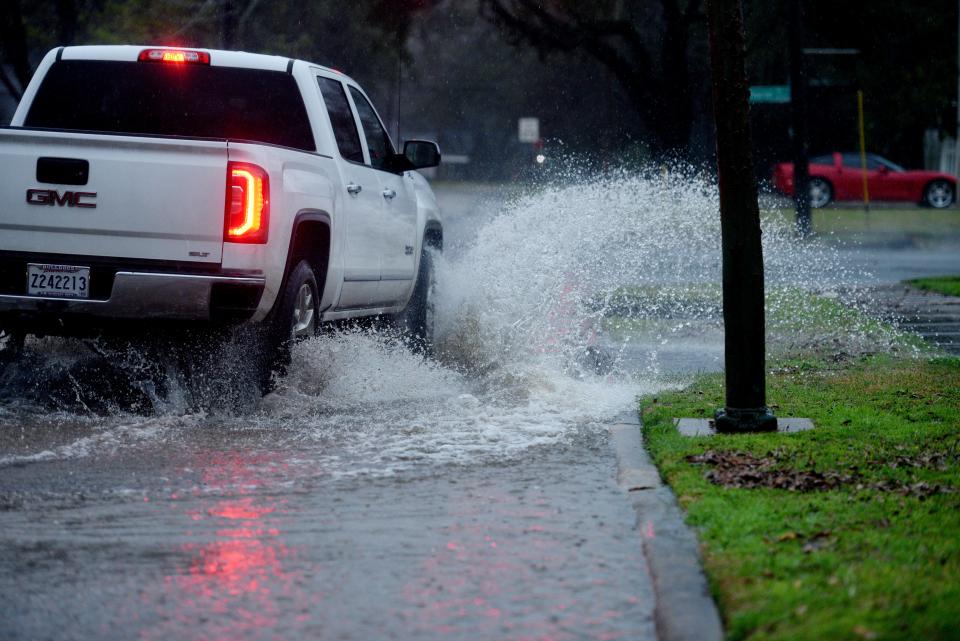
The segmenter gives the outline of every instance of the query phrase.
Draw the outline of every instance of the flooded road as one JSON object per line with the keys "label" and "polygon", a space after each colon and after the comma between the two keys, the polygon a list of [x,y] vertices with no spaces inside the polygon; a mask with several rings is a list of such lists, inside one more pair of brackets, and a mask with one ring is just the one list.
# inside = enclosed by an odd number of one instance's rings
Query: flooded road
{"label": "flooded road", "polygon": [[[690,372],[720,368],[722,335],[716,302],[720,266],[714,188],[695,179],[617,176],[600,181],[506,193],[495,188],[438,187],[446,218],[446,255],[438,264],[438,358],[427,360],[409,352],[397,336],[365,329],[335,332],[296,345],[289,375],[262,401],[245,388],[243,344],[229,344],[209,359],[209,368],[186,379],[173,361],[160,360],[161,385],[138,352],[49,338],[29,341],[24,358],[2,373],[0,408],[0,639],[653,639],[653,599],[630,506],[617,483],[606,424],[643,394],[674,385]],[[765,231],[768,282],[788,292],[831,289],[872,278],[833,248],[795,244],[788,230],[772,228]],[[773,301],[772,331],[796,336],[821,330],[794,315],[787,295]],[[611,316],[626,317],[626,326],[610,325]]]}
{"label": "flooded road", "polygon": [[249,449],[234,441],[173,454],[154,447],[134,456],[92,457],[82,466],[54,463],[5,470],[6,506],[0,587],[4,638],[113,639],[301,639],[520,638],[525,639],[652,638],[652,599],[639,545],[632,535],[632,514],[612,480],[615,474],[603,437],[582,435],[559,447],[534,449],[522,461],[490,467],[466,466],[392,478],[335,481],[305,478],[297,453]]}

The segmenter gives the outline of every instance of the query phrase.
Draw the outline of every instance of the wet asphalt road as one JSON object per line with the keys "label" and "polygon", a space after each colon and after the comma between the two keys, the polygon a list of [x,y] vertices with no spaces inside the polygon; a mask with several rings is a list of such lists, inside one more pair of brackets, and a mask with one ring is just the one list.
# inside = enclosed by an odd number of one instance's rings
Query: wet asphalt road
{"label": "wet asphalt road", "polygon": [[3,468],[2,543],[0,562],[0,639],[652,639],[652,589],[633,529],[633,516],[614,481],[615,471],[604,435],[577,438],[567,446],[531,451],[527,460],[504,465],[459,467],[398,479],[327,482],[285,474],[289,452],[232,450],[228,441],[219,448],[175,454],[148,450],[129,455],[87,458],[81,464],[53,462]]}

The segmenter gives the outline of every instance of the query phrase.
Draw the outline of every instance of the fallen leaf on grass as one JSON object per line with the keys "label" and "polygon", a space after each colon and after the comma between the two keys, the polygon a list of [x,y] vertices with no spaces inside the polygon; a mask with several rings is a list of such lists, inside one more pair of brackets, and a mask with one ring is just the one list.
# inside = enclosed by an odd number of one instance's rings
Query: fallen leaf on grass
{"label": "fallen leaf on grass", "polygon": [[870,641],[877,638],[877,633],[861,625],[857,625],[853,627],[853,632],[862,638]]}
{"label": "fallen leaf on grass", "polygon": [[805,543],[801,550],[805,554],[809,554],[823,548],[827,547],[832,544],[832,540],[826,539],[820,539]]}
{"label": "fallen leaf on grass", "polygon": [[709,450],[703,454],[687,456],[686,460],[691,463],[712,465],[715,469],[705,472],[705,478],[716,484],[736,488],[753,488],[764,487],[797,491],[829,490],[854,481],[850,475],[833,472],[818,472],[814,470],[800,470],[778,467],[783,455],[778,452],[772,452],[763,458],[747,453]]}
{"label": "fallen leaf on grass", "polygon": [[808,463],[807,470],[783,466],[790,456],[781,450],[774,450],[761,457],[747,452],[708,450],[701,454],[685,456],[687,463],[708,465],[714,468],[704,473],[704,478],[717,485],[742,489],[768,488],[802,492],[834,490],[846,485],[853,485],[858,490],[869,490],[894,493],[924,499],[936,494],[957,492],[956,488],[923,482],[909,483],[891,479],[869,482],[864,479],[858,468],[853,467],[847,472],[829,470],[822,472],[812,469],[812,462]]}
{"label": "fallen leaf on grass", "polygon": [[[956,464],[957,460],[956,454],[952,456],[944,453],[931,452],[927,452],[916,456],[897,456],[892,460],[886,461],[886,465],[891,468],[895,469],[899,467],[904,468],[918,468],[935,469],[941,471],[946,471],[951,464]],[[874,460],[873,464],[877,465],[882,462]]]}

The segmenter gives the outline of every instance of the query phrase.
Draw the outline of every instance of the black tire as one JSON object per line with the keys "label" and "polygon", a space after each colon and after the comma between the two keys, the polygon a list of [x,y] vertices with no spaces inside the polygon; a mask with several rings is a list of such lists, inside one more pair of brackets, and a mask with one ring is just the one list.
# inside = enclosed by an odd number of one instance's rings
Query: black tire
{"label": "black tire", "polygon": [[810,197],[810,207],[816,209],[827,206],[833,199],[833,188],[829,181],[820,177],[811,177],[808,184]]}
{"label": "black tire", "polygon": [[263,386],[264,391],[269,391],[271,374],[275,370],[281,375],[285,374],[291,358],[291,347],[296,341],[306,339],[316,335],[319,329],[319,292],[315,272],[308,261],[302,259],[292,270],[287,279],[283,290],[266,322],[266,358],[268,365],[262,373]]}
{"label": "black tire", "polygon": [[924,189],[924,204],[930,207],[938,209],[943,209],[948,207],[953,204],[955,197],[955,191],[954,187],[949,181],[942,179],[931,181]]}
{"label": "black tire", "polygon": [[435,322],[435,310],[434,303],[435,283],[432,250],[425,248],[421,255],[417,279],[412,295],[405,309],[395,317],[395,324],[405,335],[412,349],[428,355],[433,353]]}
{"label": "black tire", "polygon": [[0,368],[4,367],[8,364],[16,360],[21,354],[25,339],[25,333],[17,331],[0,328]]}

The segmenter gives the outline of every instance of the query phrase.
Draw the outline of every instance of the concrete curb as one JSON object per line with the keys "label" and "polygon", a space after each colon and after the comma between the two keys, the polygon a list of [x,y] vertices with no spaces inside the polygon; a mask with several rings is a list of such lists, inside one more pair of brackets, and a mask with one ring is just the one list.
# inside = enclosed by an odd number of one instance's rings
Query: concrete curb
{"label": "concrete curb", "polygon": [[697,538],[684,522],[682,513],[671,490],[663,484],[658,471],[650,459],[642,443],[641,422],[636,412],[628,412],[618,417],[610,426],[611,440],[618,462],[618,483],[627,492],[637,516],[636,527],[641,536],[643,550],[653,582],[656,601],[654,615],[659,641],[723,641],[724,635],[721,620],[702,570]]}

